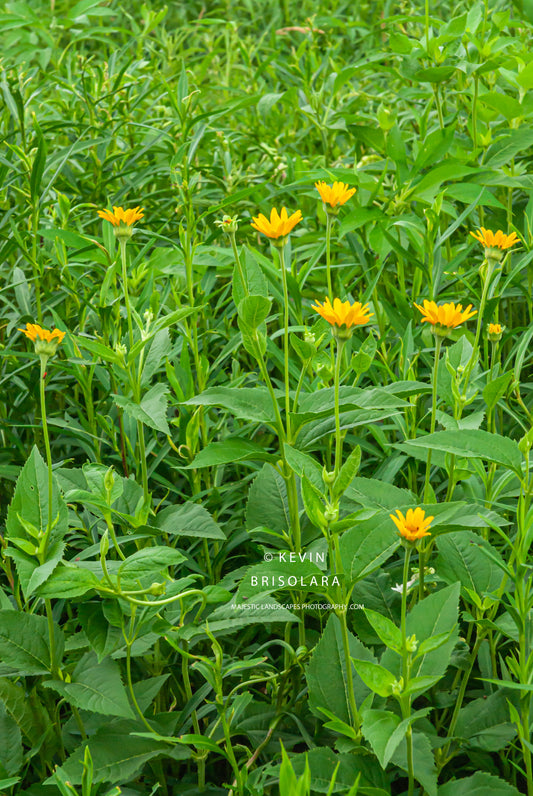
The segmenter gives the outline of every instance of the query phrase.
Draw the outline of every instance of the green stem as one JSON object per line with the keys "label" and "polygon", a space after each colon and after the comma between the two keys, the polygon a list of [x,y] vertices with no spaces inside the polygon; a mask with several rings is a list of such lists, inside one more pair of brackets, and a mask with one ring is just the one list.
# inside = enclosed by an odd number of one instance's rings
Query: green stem
{"label": "green stem", "polygon": [[[484,638],[484,634],[479,634],[469,659],[467,668],[464,672],[452,715],[450,722],[448,726],[447,737],[452,738],[462,705],[471,673],[479,651],[480,646]],[[441,753],[441,769],[445,766],[448,761],[448,754],[451,743],[451,739],[443,749]]]}
{"label": "green stem", "polygon": [[340,611],[339,616],[340,621],[344,656],[345,660],[347,679],[347,683],[348,699],[352,721],[352,725],[358,734],[360,731],[360,720],[354,693],[352,664],[349,647],[349,640],[347,624],[347,605]]}
{"label": "green stem", "polygon": [[242,284],[243,290],[245,296],[249,296],[249,292],[247,283],[245,277],[237,247],[236,242],[236,237],[234,232],[230,232],[230,238],[231,244],[235,260],[239,273]]}
{"label": "green stem", "polygon": [[345,341],[337,337],[336,339],[337,347],[334,377],[334,401],[335,423],[335,464],[334,469],[335,479],[337,478],[342,464],[342,451],[343,439],[341,435],[340,422],[339,390],[340,386],[340,372],[342,357]]}
{"label": "green stem", "polygon": [[[137,701],[134,691],[131,673],[131,647],[133,642],[128,638],[126,642],[127,653],[126,658],[126,669],[128,690],[133,704],[140,719],[149,732],[153,734],[154,730],[144,716]],[[133,613],[132,615],[132,621],[133,619]]]}
{"label": "green stem", "polygon": [[48,515],[46,531],[46,539],[49,536],[52,524],[52,509],[53,487],[52,460],[49,436],[46,413],[45,390],[46,368],[48,360],[48,356],[44,354],[40,354],[40,403],[42,424],[45,447],[48,473]]}
{"label": "green stem", "polygon": [[132,315],[129,295],[128,282],[127,259],[127,243],[126,239],[122,237],[119,240],[121,256],[122,274],[123,289],[126,309],[128,330],[128,339],[130,352],[134,345]]}
{"label": "green stem", "polygon": [[35,287],[35,294],[37,313],[37,320],[40,325],[42,322],[42,310],[40,286],[40,277],[37,259],[37,245],[39,218],[39,202],[36,200],[32,210],[32,269]]}
{"label": "green stem", "polygon": [[331,272],[331,232],[333,221],[332,215],[326,210],[326,261],[327,275],[328,295],[332,303],[333,301],[333,290]]}
{"label": "green stem", "polygon": [[[51,451],[47,421],[46,412],[45,389],[46,367],[48,359],[48,355],[40,354],[40,399],[41,415],[47,462],[48,488],[48,501],[47,524],[40,547],[41,551],[41,565],[45,560],[48,541],[52,529],[53,513],[52,501],[53,499],[53,479]],[[49,636],[50,652],[50,657],[53,674],[57,677],[58,673],[55,649],[55,634],[51,603],[50,599],[45,598],[45,606]]]}
{"label": "green stem", "polygon": [[281,269],[284,307],[284,373],[286,426],[287,432],[287,438],[291,439],[290,422],[290,388],[289,365],[289,301],[287,279],[284,254],[285,250],[285,242],[278,247],[273,248],[278,254],[279,264]]}
{"label": "green stem", "polygon": [[[432,380],[432,404],[430,428],[430,434],[434,433],[436,422],[437,394],[437,384],[439,360],[442,343],[442,338],[436,335],[435,342],[435,353]],[[423,497],[423,502],[426,503],[429,497],[430,475],[432,450],[430,447],[427,454],[425,482]]]}
{"label": "green stem", "polygon": [[488,258],[486,261],[487,267],[483,287],[476,328],[475,338],[471,357],[466,367],[464,377],[463,397],[466,398],[466,393],[470,377],[477,358],[477,354],[481,332],[483,317],[489,289],[492,275],[496,262]]}

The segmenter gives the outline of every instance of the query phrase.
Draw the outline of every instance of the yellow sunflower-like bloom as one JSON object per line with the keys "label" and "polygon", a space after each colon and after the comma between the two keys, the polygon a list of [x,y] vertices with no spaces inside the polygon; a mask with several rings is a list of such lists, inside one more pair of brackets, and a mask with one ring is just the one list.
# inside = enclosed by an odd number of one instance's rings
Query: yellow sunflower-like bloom
{"label": "yellow sunflower-like bloom", "polygon": [[502,230],[499,230],[495,232],[482,227],[475,232],[470,231],[469,234],[482,244],[483,248],[494,248],[504,250],[510,248],[520,241],[519,240],[515,232],[508,235],[504,234]]}
{"label": "yellow sunflower-like bloom", "polygon": [[428,322],[433,326],[436,333],[440,330],[446,331],[459,326],[477,313],[477,310],[472,310],[471,304],[463,311],[462,305],[451,302],[439,306],[433,301],[424,300],[424,306],[422,307],[415,303],[415,305],[423,315],[422,322]]}
{"label": "yellow sunflower-like bloom", "polygon": [[122,207],[113,206],[113,211],[105,209],[103,210],[98,210],[98,215],[105,220],[109,221],[114,227],[118,227],[121,225],[125,225],[129,227],[133,226],[135,222],[143,218],[144,217],[143,208],[137,207],[124,210]]}
{"label": "yellow sunflower-like bloom", "polygon": [[17,329],[21,332],[34,343],[35,353],[47,356],[53,356],[56,352],[58,346],[64,338],[66,333],[56,328],[51,331],[47,330],[36,324],[26,323],[26,329]]}
{"label": "yellow sunflower-like bloom", "polygon": [[392,514],[389,515],[398,529],[400,537],[401,536],[410,542],[415,542],[426,536],[431,535],[428,530],[434,517],[432,516],[426,517],[425,512],[422,508],[418,507],[417,508],[408,510],[405,517],[400,510],[396,510],[397,517]]}
{"label": "yellow sunflower-like bloom", "polygon": [[276,240],[280,238],[285,238],[302,219],[301,211],[299,210],[289,216],[287,212],[286,208],[282,208],[279,214],[276,208],[272,208],[269,221],[263,214],[259,214],[257,217],[253,217],[252,227],[271,239]]}
{"label": "yellow sunflower-like bloom", "polygon": [[124,245],[131,237],[133,233],[133,224],[144,217],[143,208],[139,207],[124,210],[122,207],[117,207],[113,206],[113,211],[105,209],[98,211],[98,215],[103,219],[110,222],[113,226],[113,230],[115,235]]}
{"label": "yellow sunflower-like bloom", "polygon": [[489,334],[501,334],[502,332],[502,327],[499,323],[493,324],[495,323],[490,323],[489,326]]}
{"label": "yellow sunflower-like bloom", "polygon": [[356,190],[355,188],[351,188],[342,182],[335,181],[332,186],[327,185],[324,181],[320,181],[314,184],[319,193],[324,205],[328,205],[333,209],[345,204],[354,194]]}
{"label": "yellow sunflower-like bloom", "polygon": [[481,227],[476,233],[470,231],[470,235],[480,242],[484,248],[486,261],[494,266],[494,264],[501,261],[504,255],[504,251],[519,243],[518,237],[514,232],[509,235],[504,234],[501,230],[494,232]]}
{"label": "yellow sunflower-like bloom", "polygon": [[369,313],[369,304],[363,306],[359,301],[352,304],[349,301],[341,302],[339,298],[335,298],[332,305],[328,296],[323,304],[318,301],[311,307],[316,311],[326,320],[333,325],[340,326],[344,325],[348,328],[353,326],[366,324],[373,313]]}

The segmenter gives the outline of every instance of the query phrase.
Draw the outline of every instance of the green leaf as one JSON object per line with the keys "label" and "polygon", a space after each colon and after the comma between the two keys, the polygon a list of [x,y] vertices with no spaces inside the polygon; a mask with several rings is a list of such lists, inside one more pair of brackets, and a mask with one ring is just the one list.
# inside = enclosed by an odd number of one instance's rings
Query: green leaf
{"label": "green leaf", "polygon": [[359,523],[345,532],[340,539],[340,552],[344,570],[352,582],[360,580],[375,570],[394,553],[400,543],[397,535],[388,516],[378,515]]}
{"label": "green leaf", "polygon": [[[31,534],[25,529],[25,521],[40,531],[45,531],[48,523],[48,469],[35,445],[18,477],[13,498],[8,509],[6,525],[6,538],[14,537],[35,543]],[[59,492],[55,476],[53,480],[52,505],[52,522],[53,526],[50,532],[47,550],[55,550],[55,544],[62,540],[68,528],[68,514],[66,505]]]}
{"label": "green leaf", "polygon": [[402,655],[402,638],[400,629],[389,619],[374,611],[369,609],[365,609],[365,616],[382,642],[387,647]]}
{"label": "green leaf", "polygon": [[[385,757],[387,746],[394,732],[400,724],[401,720],[398,716],[389,711],[383,710],[368,710],[363,713],[362,731],[364,737],[370,744],[383,769],[385,769],[388,762]],[[391,753],[395,751],[395,746]],[[401,741],[401,735],[398,743]]]}
{"label": "green leaf", "polygon": [[513,371],[505,373],[493,380],[489,381],[483,390],[483,398],[489,411],[493,409],[501,398],[505,395],[508,389],[509,385],[513,378]]}
{"label": "green leaf", "polygon": [[[169,754],[171,750],[168,743],[149,737],[141,737],[131,734],[139,731],[139,721],[121,719],[112,721],[97,730],[89,740],[76,749],[62,766],[62,770],[73,785],[80,785],[82,780],[83,762],[85,746],[89,745],[93,762],[95,783],[103,782],[122,785],[135,777],[149,760],[162,754]],[[180,746],[179,753],[172,751],[172,756],[176,759],[185,759],[190,757],[190,751]],[[55,784],[52,777],[43,784]]]}
{"label": "green leaf", "polygon": [[421,69],[420,69],[415,72],[412,78],[420,82],[439,83],[449,79],[455,73],[455,67],[451,66],[439,66]]}
{"label": "green leaf", "polygon": [[3,702],[0,700],[0,765],[5,773],[10,776],[17,773],[22,766],[23,758],[23,749],[20,729],[14,719],[9,715]]}
{"label": "green leaf", "polygon": [[276,418],[271,397],[268,391],[265,387],[258,386],[253,388],[221,387],[208,388],[199,395],[184,401],[182,405],[207,406],[216,406],[226,409],[237,418],[254,421],[275,424]]}
{"label": "green leaf", "polygon": [[460,710],[454,734],[456,738],[465,739],[467,746],[489,752],[496,752],[505,748],[516,735],[516,726],[510,722],[509,710],[506,696],[503,689],[482,698],[475,699]]}
{"label": "green leaf", "polygon": [[201,505],[190,501],[180,505],[175,505],[167,507],[159,511],[156,516],[155,525],[159,530],[171,536],[188,536],[198,538],[225,540],[225,535],[218,523],[216,523],[209,512]]}
{"label": "green leaf", "polygon": [[354,658],[352,658],[357,674],[370,689],[382,697],[386,697],[391,695],[393,686],[397,679],[389,671],[379,664]]}
{"label": "green leaf", "polygon": [[499,553],[491,544],[479,535],[467,530],[456,532],[439,536],[437,541],[439,552],[435,565],[438,574],[446,582],[451,584],[459,581],[464,589],[470,589],[480,595],[494,591],[500,586],[502,575],[500,568],[480,548],[488,549],[493,557],[503,562]]}
{"label": "green leaf", "polygon": [[[240,259],[246,283],[248,295],[268,297],[268,286],[267,281],[261,269],[245,245],[241,249],[241,255]],[[245,298],[245,294],[239,270],[236,264],[233,271],[232,288],[232,296],[236,307],[238,307],[240,302]]]}
{"label": "green leaf", "polygon": [[83,595],[88,591],[98,586],[100,582],[93,572],[70,563],[64,562],[56,568],[45,582],[35,590],[37,596],[45,598],[64,598],[69,599]]}
{"label": "green leaf", "polygon": [[39,128],[37,128],[37,134],[38,142],[37,151],[34,157],[33,164],[30,176],[30,193],[32,201],[34,201],[38,198],[40,190],[42,178],[46,162],[47,150],[46,142]]}
{"label": "green leaf", "polygon": [[324,515],[324,508],[325,510],[324,500],[321,494],[307,477],[303,475],[301,481],[301,490],[305,511],[310,521],[317,527],[323,529],[327,528],[327,522]]}
{"label": "green leaf", "polygon": [[211,442],[201,451],[197,455],[191,464],[180,469],[198,469],[203,467],[223,465],[247,460],[264,461],[275,463],[279,460],[279,456],[267,453],[263,447],[258,444],[239,438],[233,438],[218,442]]}
{"label": "green leaf", "polygon": [[[350,721],[347,672],[340,621],[336,615],[331,613],[325,628],[306,669],[306,675],[309,691],[309,705],[312,711],[324,719],[319,709],[323,707],[332,712],[345,723]],[[356,637],[348,633],[350,653],[351,658],[356,658],[370,662],[375,662],[375,656]],[[357,670],[351,662],[356,703],[358,707],[368,695],[369,690],[357,675]]]}
{"label": "green leaf", "polygon": [[151,388],[138,403],[125,396],[113,394],[113,398],[116,405],[122,408],[126,414],[136,420],[140,421],[145,425],[167,435],[171,433],[166,417],[169,389],[167,385],[162,383],[158,383]]}
{"label": "green leaf", "polygon": [[338,498],[343,495],[357,473],[361,462],[361,451],[360,446],[356,446],[350,453],[347,459],[342,466],[333,486],[333,497]]}
{"label": "green leaf", "polygon": [[271,465],[265,464],[254,480],[249,490],[246,508],[246,527],[250,530],[263,525],[270,530],[277,532],[288,531],[290,524],[287,491],[284,479]]}
{"label": "green leaf", "polygon": [[413,676],[442,676],[446,670],[453,650],[457,641],[458,632],[456,628],[458,618],[459,584],[456,583],[427,596],[423,601],[416,604],[407,616],[406,629],[408,635],[415,635],[419,643],[442,633],[450,633],[450,638],[445,644],[421,656],[413,663],[412,672]]}
{"label": "green leaf", "polygon": [[95,652],[91,651],[83,656],[76,666],[72,674],[70,683],[54,680],[46,681],[43,685],[56,691],[62,695],[72,704],[81,709],[105,715],[133,718],[134,714],[129,702],[121,677],[119,664],[108,657],[98,663]]}
{"label": "green leaf", "polygon": [[260,295],[251,295],[242,299],[238,305],[238,313],[240,322],[251,331],[259,328],[264,322],[270,313],[271,303],[271,299],[265,297]]}
{"label": "green leaf", "polygon": [[498,777],[485,772],[478,771],[472,776],[460,779],[456,779],[444,784],[439,787],[439,796],[487,796],[488,793],[491,796],[519,796],[519,791],[513,786],[502,780]]}
{"label": "green leaf", "polygon": [[439,451],[461,457],[484,459],[511,469],[517,474],[521,474],[522,457],[517,442],[506,437],[481,430],[462,430],[460,431],[440,431],[409,441],[408,445],[417,447]]}
{"label": "green leaf", "polygon": [[[423,787],[429,796],[437,796],[437,771],[435,765],[434,758],[430,742],[427,736],[420,733],[413,732],[412,738],[413,746],[414,777]],[[403,738],[401,743],[391,759],[394,763],[405,771],[408,771],[406,738]]]}
{"label": "green leaf", "polygon": [[171,547],[156,546],[158,547],[146,547],[139,550],[134,553],[121,563],[118,569],[118,574],[122,579],[135,580],[148,576],[152,576],[164,570],[170,566],[174,566],[181,563],[185,560],[185,556],[179,551]]}
{"label": "green leaf", "polygon": [[[49,639],[47,619],[42,616],[15,611],[0,610],[0,661],[23,675],[46,674],[51,670]],[[55,629],[55,639],[57,647],[58,659],[61,657],[64,643],[62,633],[56,625]]]}

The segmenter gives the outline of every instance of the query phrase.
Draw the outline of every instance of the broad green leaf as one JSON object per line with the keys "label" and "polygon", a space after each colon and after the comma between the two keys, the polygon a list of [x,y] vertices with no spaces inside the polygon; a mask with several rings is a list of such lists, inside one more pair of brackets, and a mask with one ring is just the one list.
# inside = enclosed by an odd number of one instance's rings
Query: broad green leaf
{"label": "broad green leaf", "polygon": [[81,709],[109,716],[118,716],[126,718],[133,718],[134,714],[127,697],[121,677],[119,664],[108,657],[99,663],[94,652],[90,651],[82,657],[73,671],[70,683],[54,680],[46,681],[43,685],[56,691],[62,695],[72,704]]}
{"label": "broad green leaf", "polygon": [[[16,611],[2,610],[0,614],[0,661],[21,674],[33,675],[38,674],[47,674],[51,669],[49,638],[47,619],[43,616]],[[57,626],[54,626],[54,634],[56,646],[57,660],[61,658],[64,644],[63,635]]]}
{"label": "broad green leaf", "polygon": [[383,769],[386,767],[385,756],[387,745],[392,735],[401,722],[401,718],[389,711],[385,710],[368,710],[364,712],[362,726],[363,736],[370,744]]}
{"label": "broad green leaf", "polygon": [[400,629],[389,619],[374,611],[369,609],[365,609],[365,615],[367,619],[380,639],[388,648],[392,649],[400,654],[402,653],[402,638]]}
{"label": "broad green leaf", "polygon": [[356,671],[359,676],[367,686],[369,688],[380,696],[385,697],[392,695],[392,688],[396,681],[395,676],[379,664],[368,661],[352,658]]}
{"label": "broad green leaf", "polygon": [[461,431],[440,431],[409,441],[409,445],[443,452],[466,458],[477,458],[487,460],[511,469],[519,475],[521,471],[522,457],[517,442],[507,437],[481,430],[463,430]]}
{"label": "broad green leaf", "polygon": [[171,434],[166,417],[169,389],[167,385],[162,383],[158,383],[151,388],[143,397],[139,403],[134,402],[133,400],[125,396],[114,394],[113,399],[117,406],[123,409],[126,414],[136,420],[140,421],[145,425],[167,435]]}
{"label": "broad green leaf", "polygon": [[171,536],[185,536],[223,540],[227,538],[221,528],[204,506],[197,503],[187,502],[181,505],[170,506],[158,511],[155,521],[151,523],[161,531]]}
{"label": "broad green leaf", "polygon": [[489,410],[493,409],[501,398],[506,394],[510,383],[513,378],[513,372],[509,371],[494,379],[489,381],[483,390],[483,398]]}
{"label": "broad green leaf", "polygon": [[[329,618],[325,628],[306,669],[306,675],[309,691],[309,706],[323,721],[323,716],[318,709],[323,706],[345,722],[350,722],[349,703],[347,693],[347,670],[339,618],[333,612]],[[371,651],[366,648],[356,637],[348,633],[351,658],[356,658],[375,663],[376,659]],[[357,670],[351,662],[355,697],[358,708],[370,691],[357,676]]]}
{"label": "broad green leaf", "polygon": [[14,719],[9,715],[3,702],[0,699],[0,765],[7,775],[10,776],[17,773],[22,766],[23,758],[23,750],[20,730]]}
{"label": "broad green leaf", "polygon": [[[250,253],[246,246],[241,247],[241,254],[240,259],[245,278],[248,295],[268,297],[268,286],[267,281],[260,267]],[[232,288],[232,295],[234,302],[237,308],[246,295],[237,265],[236,264],[233,271]]]}
{"label": "broad green leaf", "polygon": [[467,530],[439,536],[437,541],[439,552],[435,564],[438,574],[446,583],[454,583],[460,581],[462,587],[473,591],[481,595],[495,590],[500,586],[502,578],[502,571],[480,548],[485,547],[496,558],[501,560],[501,556],[497,550],[479,535]]}
{"label": "broad green leaf", "polygon": [[276,463],[280,457],[274,454],[267,453],[263,447],[258,444],[239,438],[232,438],[219,442],[211,442],[201,451],[197,455],[191,464],[179,469],[198,469],[203,467],[223,465],[247,460],[264,461]]}
{"label": "broad green leaf", "polygon": [[290,530],[290,524],[287,491],[284,479],[271,465],[265,464],[253,481],[248,493],[248,498],[246,506],[246,526],[249,530],[261,526],[277,532]]}
{"label": "broad green leaf", "polygon": [[251,331],[259,328],[265,321],[269,314],[271,306],[271,299],[260,295],[251,295],[242,299],[238,305],[238,313],[240,322]]}
{"label": "broad green leaf", "polygon": [[[423,787],[429,796],[437,796],[437,770],[435,766],[433,753],[430,742],[427,736],[414,731],[412,736],[413,746],[414,777]],[[408,771],[407,756],[407,747],[405,738],[403,738],[398,748],[392,757],[392,762],[404,770]]]}
{"label": "broad green leaf", "polygon": [[[346,796],[354,796],[353,786],[360,775],[360,786],[365,786],[367,792],[373,796],[385,796],[389,791],[385,775],[377,765],[371,756],[355,755],[351,753],[336,754],[333,749],[321,747],[315,747],[304,753],[291,754],[291,761],[296,777],[302,777],[307,762],[311,771],[311,793],[331,794],[331,783],[334,772],[336,772],[335,787],[333,793],[346,794]],[[277,767],[273,769],[274,776],[278,777]]]}
{"label": "broad green leaf", "polygon": [[358,471],[361,460],[361,451],[360,446],[356,446],[350,453],[347,459],[342,466],[333,486],[333,494],[334,498],[338,498],[343,495],[345,491],[352,482]]}
{"label": "broad green leaf", "polygon": [[268,391],[265,387],[258,386],[253,388],[221,387],[209,388],[198,395],[183,402],[184,405],[205,406],[212,406],[221,407],[227,410],[236,417],[248,420],[266,423],[276,423],[276,418],[271,397]]}
{"label": "broad green leaf", "polygon": [[409,612],[406,624],[407,635],[415,635],[419,643],[442,633],[451,632],[449,641],[435,649],[417,658],[413,665],[412,676],[442,676],[445,672],[457,640],[458,632],[455,628],[458,618],[459,584],[456,583],[426,597]]}
{"label": "broad green leaf", "polygon": [[513,786],[498,777],[486,772],[477,771],[474,775],[465,778],[455,779],[440,786],[438,796],[487,796],[488,793],[491,796],[519,796],[519,791]]}
{"label": "broad green leaf", "polygon": [[[6,524],[6,537],[9,541],[11,537],[26,539],[35,544],[31,534],[25,530],[24,520],[40,531],[45,531],[48,523],[48,469],[35,445],[30,455],[18,477],[13,498],[8,509]],[[52,505],[52,528],[49,536],[48,549],[54,549],[54,545],[62,540],[68,528],[67,507],[59,492],[55,476],[53,480]]]}
{"label": "broad green leaf", "polygon": [[[100,727],[89,740],[76,749],[62,766],[62,770],[74,785],[80,785],[82,780],[82,765],[85,747],[88,743],[93,761],[95,783],[103,782],[120,785],[133,779],[142,769],[145,763],[161,754],[169,754],[172,748],[167,743],[150,738],[141,737],[132,734],[139,731],[139,722],[135,720],[119,719]],[[179,751],[173,750],[171,755],[177,759],[185,759],[190,757],[190,751],[180,745]],[[54,784],[51,777],[44,784]]]}
{"label": "broad green leaf", "polygon": [[500,690],[483,698],[474,699],[460,710],[454,734],[455,738],[464,739],[468,746],[488,752],[496,752],[505,748],[516,735],[516,727],[510,720],[509,709],[506,696],[504,691]]}
{"label": "broad green leaf", "polygon": [[344,571],[352,582],[360,580],[375,570],[394,553],[400,542],[389,516],[377,515],[367,520],[364,520],[345,532],[340,539],[340,552]]}
{"label": "broad green leaf", "polygon": [[118,570],[118,574],[122,579],[135,580],[148,576],[152,577],[169,567],[175,566],[181,563],[186,559],[183,553],[171,547],[165,546],[144,547],[134,553],[122,562]]}
{"label": "broad green leaf", "polygon": [[67,562],[62,562],[52,573],[45,583],[36,589],[37,596],[47,598],[64,598],[71,599],[82,595],[98,586],[100,582],[93,572],[76,566]]}

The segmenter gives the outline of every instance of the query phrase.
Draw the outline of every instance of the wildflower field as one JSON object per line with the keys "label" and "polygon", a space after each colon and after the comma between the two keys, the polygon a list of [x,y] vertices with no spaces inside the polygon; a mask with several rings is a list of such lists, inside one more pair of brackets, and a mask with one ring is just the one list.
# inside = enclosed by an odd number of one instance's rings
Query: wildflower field
{"label": "wildflower field", "polygon": [[533,557],[533,390],[533,5],[528,1],[187,0],[126,4],[116,0],[6,0],[0,12],[0,347],[0,795],[5,796],[313,796],[320,794],[351,796],[533,796]]}

